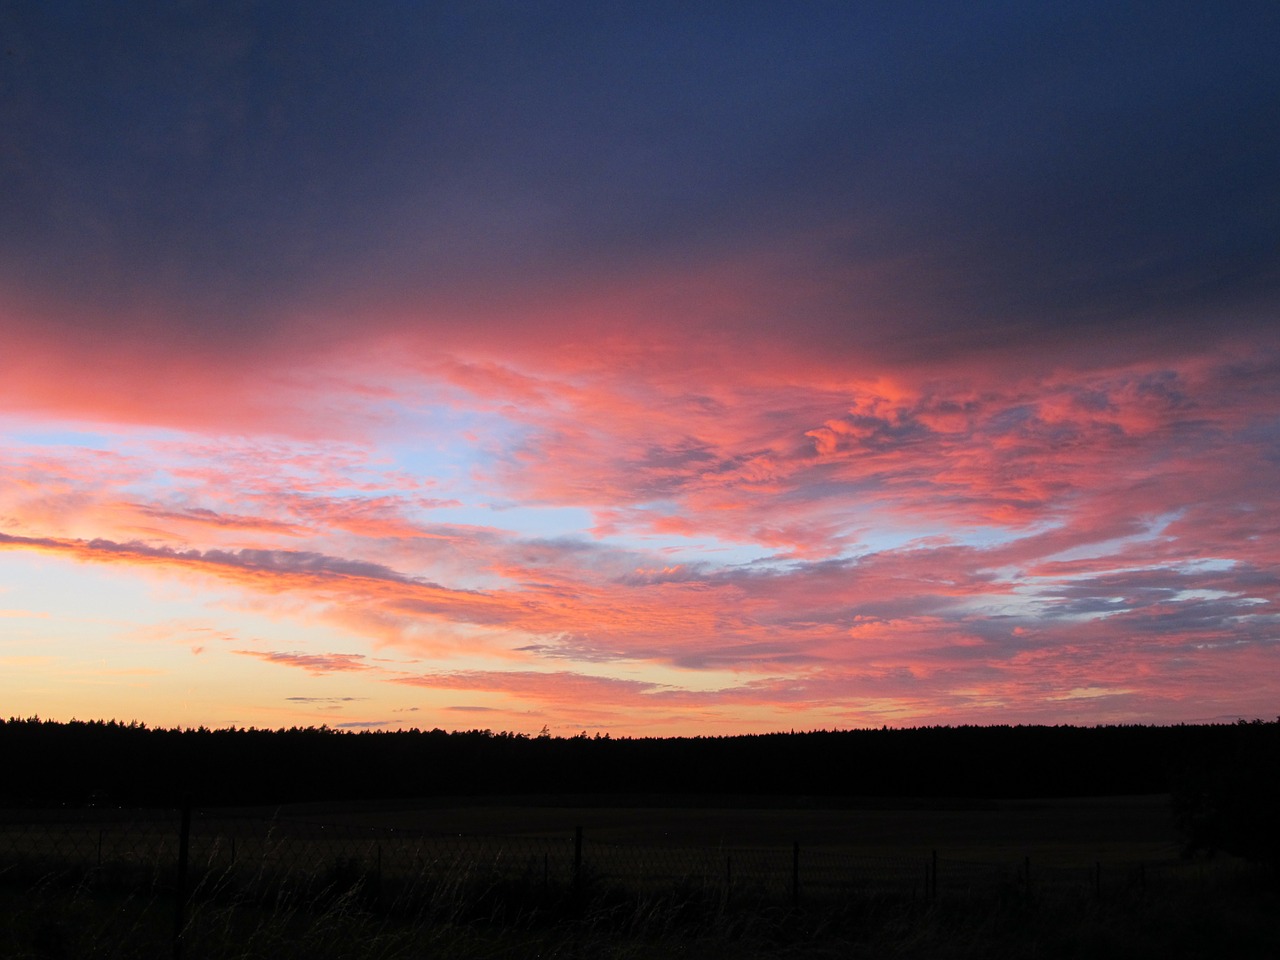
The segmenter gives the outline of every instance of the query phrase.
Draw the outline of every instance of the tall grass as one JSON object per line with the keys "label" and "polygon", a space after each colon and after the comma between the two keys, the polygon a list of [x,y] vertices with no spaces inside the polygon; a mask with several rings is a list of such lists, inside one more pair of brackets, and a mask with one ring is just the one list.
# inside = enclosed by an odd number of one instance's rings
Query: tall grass
{"label": "tall grass", "polygon": [[[193,871],[181,942],[183,960],[364,960],[599,958],[603,960],[673,960],[680,957],[762,958],[940,958],[1088,958],[1092,960],[1197,957],[1280,957],[1279,895],[1274,878],[1239,871],[1145,890],[1128,886],[1099,899],[1087,888],[1039,893],[1013,884],[997,892],[942,895],[936,902],[888,891],[864,890],[795,907],[762,890],[729,889],[693,880],[643,888],[584,872],[577,882],[505,875],[477,864],[437,875],[383,878],[357,860],[336,858],[308,873],[280,873],[242,863]],[[172,956],[177,903],[172,868],[110,863],[79,871],[43,869],[35,860],[0,869],[0,958],[126,960]]]}

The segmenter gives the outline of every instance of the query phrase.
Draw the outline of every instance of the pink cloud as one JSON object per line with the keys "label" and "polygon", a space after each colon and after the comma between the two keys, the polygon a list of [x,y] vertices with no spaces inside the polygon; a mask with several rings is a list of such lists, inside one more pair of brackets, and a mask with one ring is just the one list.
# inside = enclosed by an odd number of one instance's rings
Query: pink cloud
{"label": "pink cloud", "polygon": [[[483,656],[502,668],[475,675],[505,691],[498,674],[546,676],[531,665],[653,663],[691,673],[731,670],[744,681],[715,695],[582,683],[583,696],[637,698],[635,707],[847,710],[861,697],[876,699],[884,714],[961,718],[1020,704],[1027,717],[1086,707],[1121,717],[1177,709],[1187,662],[1249,663],[1273,616],[1277,494],[1264,466],[1274,458],[1278,389],[1270,359],[1222,353],[1176,364],[1140,363],[1017,377],[998,366],[932,381],[906,375],[840,379],[764,356],[736,368],[714,340],[704,343],[699,380],[690,384],[674,336],[657,360],[641,349],[635,370],[616,375],[617,353],[575,352],[537,370],[524,355],[435,361],[450,402],[499,415],[516,426],[512,448],[478,442],[472,492],[522,505],[586,507],[595,515],[594,529],[545,538],[486,526],[431,522],[430,511],[460,502],[436,495],[429,478],[405,477],[369,461],[374,444],[316,444],[259,435],[233,442],[195,437],[156,446],[185,493],[138,494],[158,471],[119,453],[53,456],[24,452],[0,486],[3,547],[217,578],[257,595],[282,598],[375,644],[417,653]],[[1148,678],[1136,687],[1123,681],[1137,664]]]}
{"label": "pink cloud", "polygon": [[235,654],[259,659],[270,663],[299,668],[311,674],[322,674],[340,672],[364,671],[370,669],[363,654],[340,653],[312,654],[296,652],[266,652],[246,650],[233,650]]}

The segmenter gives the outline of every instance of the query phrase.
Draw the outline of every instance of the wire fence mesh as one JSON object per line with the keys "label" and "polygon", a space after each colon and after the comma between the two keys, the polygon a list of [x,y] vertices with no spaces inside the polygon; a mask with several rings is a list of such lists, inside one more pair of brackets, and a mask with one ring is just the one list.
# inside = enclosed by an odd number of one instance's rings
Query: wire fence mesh
{"label": "wire fence mesh", "polygon": [[[817,844],[764,847],[601,842],[580,831],[556,836],[487,836],[431,833],[426,831],[195,811],[185,835],[180,811],[83,810],[0,813],[0,883],[22,883],[41,876],[91,877],[100,884],[171,887],[185,881],[195,893],[214,884],[241,889],[286,887],[300,894],[357,886],[403,898],[414,891],[480,889],[566,890],[589,884],[646,893],[677,889],[795,903],[812,903],[878,895],[924,900],[950,896],[1036,895],[1105,895],[1211,878],[1228,866],[1182,861],[1058,866],[1021,861],[971,861],[937,856],[870,856],[838,846]],[[179,878],[180,862],[191,878]]]}

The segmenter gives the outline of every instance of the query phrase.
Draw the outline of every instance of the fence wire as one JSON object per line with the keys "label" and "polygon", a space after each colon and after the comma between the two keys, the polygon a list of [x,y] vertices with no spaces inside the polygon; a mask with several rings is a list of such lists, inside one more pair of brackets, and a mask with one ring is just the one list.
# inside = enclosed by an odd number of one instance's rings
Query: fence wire
{"label": "fence wire", "polygon": [[[579,832],[560,836],[486,836],[431,833],[427,831],[229,815],[210,811],[192,816],[185,840],[188,890],[288,888],[303,896],[356,885],[400,897],[442,888],[552,890],[605,885],[641,893],[676,889],[806,903],[879,895],[925,900],[956,895],[1061,894],[1094,896],[1207,878],[1204,863],[1175,861],[1064,867],[1022,862],[978,862],[932,856],[872,857],[834,846],[747,847],[600,842]],[[52,876],[82,877],[129,886],[171,887],[178,883],[183,817],[176,811],[88,811],[0,814],[0,883],[21,883]]]}

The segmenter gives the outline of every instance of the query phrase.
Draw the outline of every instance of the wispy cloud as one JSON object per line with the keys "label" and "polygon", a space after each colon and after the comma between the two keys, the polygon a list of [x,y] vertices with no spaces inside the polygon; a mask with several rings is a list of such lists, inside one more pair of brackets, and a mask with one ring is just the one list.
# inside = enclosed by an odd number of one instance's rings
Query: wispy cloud
{"label": "wispy cloud", "polygon": [[365,655],[353,653],[338,653],[312,654],[297,652],[256,651],[248,650],[236,650],[231,652],[241,656],[253,657],[269,663],[295,667],[312,674],[338,673],[368,670],[370,666],[365,663]]}

